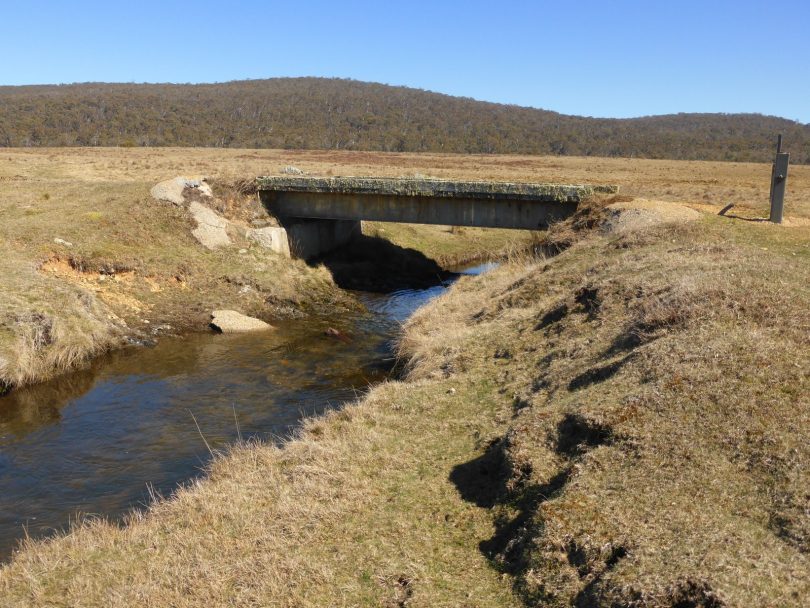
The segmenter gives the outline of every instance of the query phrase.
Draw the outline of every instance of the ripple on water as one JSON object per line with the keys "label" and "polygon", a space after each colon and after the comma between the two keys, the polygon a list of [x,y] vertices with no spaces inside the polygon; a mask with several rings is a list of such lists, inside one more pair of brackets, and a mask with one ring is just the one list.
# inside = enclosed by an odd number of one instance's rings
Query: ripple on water
{"label": "ripple on water", "polygon": [[[63,527],[78,513],[116,517],[149,499],[148,485],[165,495],[171,493],[178,483],[198,475],[210,456],[199,432],[215,450],[237,439],[236,416],[242,436],[274,441],[287,435],[302,418],[349,401],[385,376],[384,359],[390,358],[390,345],[401,323],[417,308],[444,291],[444,285],[424,290],[403,290],[386,296],[360,295],[372,314],[353,314],[335,318],[285,322],[276,331],[239,335],[201,334],[162,339],[154,348],[134,348],[116,352],[94,363],[90,368],[0,397],[0,548],[0,558],[6,558],[24,532],[37,537]],[[352,338],[346,343],[324,335],[329,326]],[[465,271],[475,275],[492,267],[485,264]]]}

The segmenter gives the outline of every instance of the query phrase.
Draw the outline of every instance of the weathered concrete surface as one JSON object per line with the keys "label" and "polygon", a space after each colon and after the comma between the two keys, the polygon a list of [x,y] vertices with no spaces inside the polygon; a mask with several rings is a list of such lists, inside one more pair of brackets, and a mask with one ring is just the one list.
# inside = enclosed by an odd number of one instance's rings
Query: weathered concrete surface
{"label": "weathered concrete surface", "polygon": [[253,228],[247,229],[245,236],[249,239],[257,243],[261,247],[274,251],[274,252],[287,257],[291,257],[291,251],[288,233],[283,227],[268,226],[260,228]]}
{"label": "weathered concrete surface", "polygon": [[437,198],[469,198],[476,199],[578,202],[589,196],[599,193],[609,194],[618,192],[618,187],[610,185],[575,185],[499,182],[457,181],[433,179],[356,177],[300,177],[284,175],[257,178],[259,190],[281,192],[315,192],[319,193],[415,196]]}
{"label": "weathered concrete surface", "polygon": [[272,176],[257,179],[262,200],[269,210],[285,224],[292,218],[343,220],[363,220],[502,228],[541,229],[574,213],[579,202],[597,193],[612,193],[618,191],[616,186],[571,185],[376,178]]}
{"label": "weathered concrete surface", "polygon": [[361,234],[361,222],[357,220],[322,220],[299,219],[287,221],[286,228],[289,241],[289,250],[291,255],[296,258],[309,259],[327,252],[347,243],[356,235]]}

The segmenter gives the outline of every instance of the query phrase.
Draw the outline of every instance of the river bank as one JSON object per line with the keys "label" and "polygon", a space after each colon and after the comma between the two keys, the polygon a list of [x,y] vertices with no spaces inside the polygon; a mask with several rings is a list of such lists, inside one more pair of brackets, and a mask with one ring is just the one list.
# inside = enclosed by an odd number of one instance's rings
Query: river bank
{"label": "river bank", "polygon": [[[270,163],[240,160],[239,155],[184,150],[141,152],[66,149],[60,150],[4,150],[0,170],[0,269],[5,283],[0,305],[0,392],[48,379],[66,371],[81,368],[96,356],[129,344],[150,344],[161,337],[206,330],[212,309],[230,309],[274,323],[290,319],[352,311],[360,304],[337,285],[328,267],[277,256],[239,230],[231,235],[230,244],[210,250],[192,236],[197,225],[187,208],[154,199],[149,192],[156,182],[189,172],[212,176],[217,198],[211,202],[215,212],[249,228],[252,221],[270,221],[249,190],[239,190],[249,176],[280,171],[289,162],[279,155]],[[411,269],[408,256],[417,256],[433,282],[440,280],[440,267],[423,256],[441,253],[430,248],[431,234],[442,234],[442,251],[467,251],[480,259],[512,245],[515,233],[475,230],[451,235],[448,227],[428,227],[421,231],[423,252],[404,252],[402,246],[391,246]],[[334,172],[334,165],[321,165],[319,170]],[[531,236],[524,232],[518,239],[527,244]]]}
{"label": "river bank", "polygon": [[464,279],[407,323],[399,349],[408,375],[376,387],[360,402],[308,422],[294,440],[284,445],[238,445],[212,463],[208,475],[120,527],[99,521],[85,522],[65,538],[28,544],[0,574],[0,595],[8,605],[268,605],[513,606],[518,605],[801,606],[810,591],[806,498],[810,411],[808,231],[701,215],[661,203],[593,210],[550,231],[545,250],[563,251],[554,258],[517,257],[484,276]]}
{"label": "river bank", "polygon": [[[7,561],[21,537],[43,538],[67,527],[70,521],[85,514],[97,514],[114,522],[138,505],[148,504],[154,495],[169,495],[179,486],[198,476],[213,451],[220,451],[236,441],[280,442],[298,427],[301,419],[350,402],[389,377],[394,361],[393,344],[404,321],[418,308],[447,289],[448,283],[424,289],[407,289],[387,294],[354,292],[365,309],[284,321],[273,330],[222,335],[201,331],[178,337],[164,336],[152,346],[123,348],[96,359],[80,371],[64,374],[53,380],[18,389],[0,398],[0,560]],[[488,267],[456,269],[468,275]]]}

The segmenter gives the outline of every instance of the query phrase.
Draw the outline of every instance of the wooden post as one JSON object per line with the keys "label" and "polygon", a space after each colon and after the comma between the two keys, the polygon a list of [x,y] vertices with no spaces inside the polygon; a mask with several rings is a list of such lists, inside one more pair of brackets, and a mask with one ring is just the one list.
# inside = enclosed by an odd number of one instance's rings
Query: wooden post
{"label": "wooden post", "polygon": [[782,145],[782,135],[780,134],[777,141],[777,149],[776,158],[772,170],[772,174],[770,200],[770,221],[774,223],[782,223],[783,219],[784,201],[789,163],[789,153],[784,153],[781,151]]}

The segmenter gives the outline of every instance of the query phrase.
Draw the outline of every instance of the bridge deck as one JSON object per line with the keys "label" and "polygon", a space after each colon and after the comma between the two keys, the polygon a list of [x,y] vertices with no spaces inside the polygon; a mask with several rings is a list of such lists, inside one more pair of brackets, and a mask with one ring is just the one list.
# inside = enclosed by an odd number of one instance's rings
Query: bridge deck
{"label": "bridge deck", "polygon": [[550,222],[565,218],[574,212],[579,202],[597,193],[616,193],[617,186],[546,184],[355,177],[326,177],[274,176],[257,178],[260,195],[267,208],[283,221],[293,219],[365,220],[470,226],[532,229],[544,228]]}

